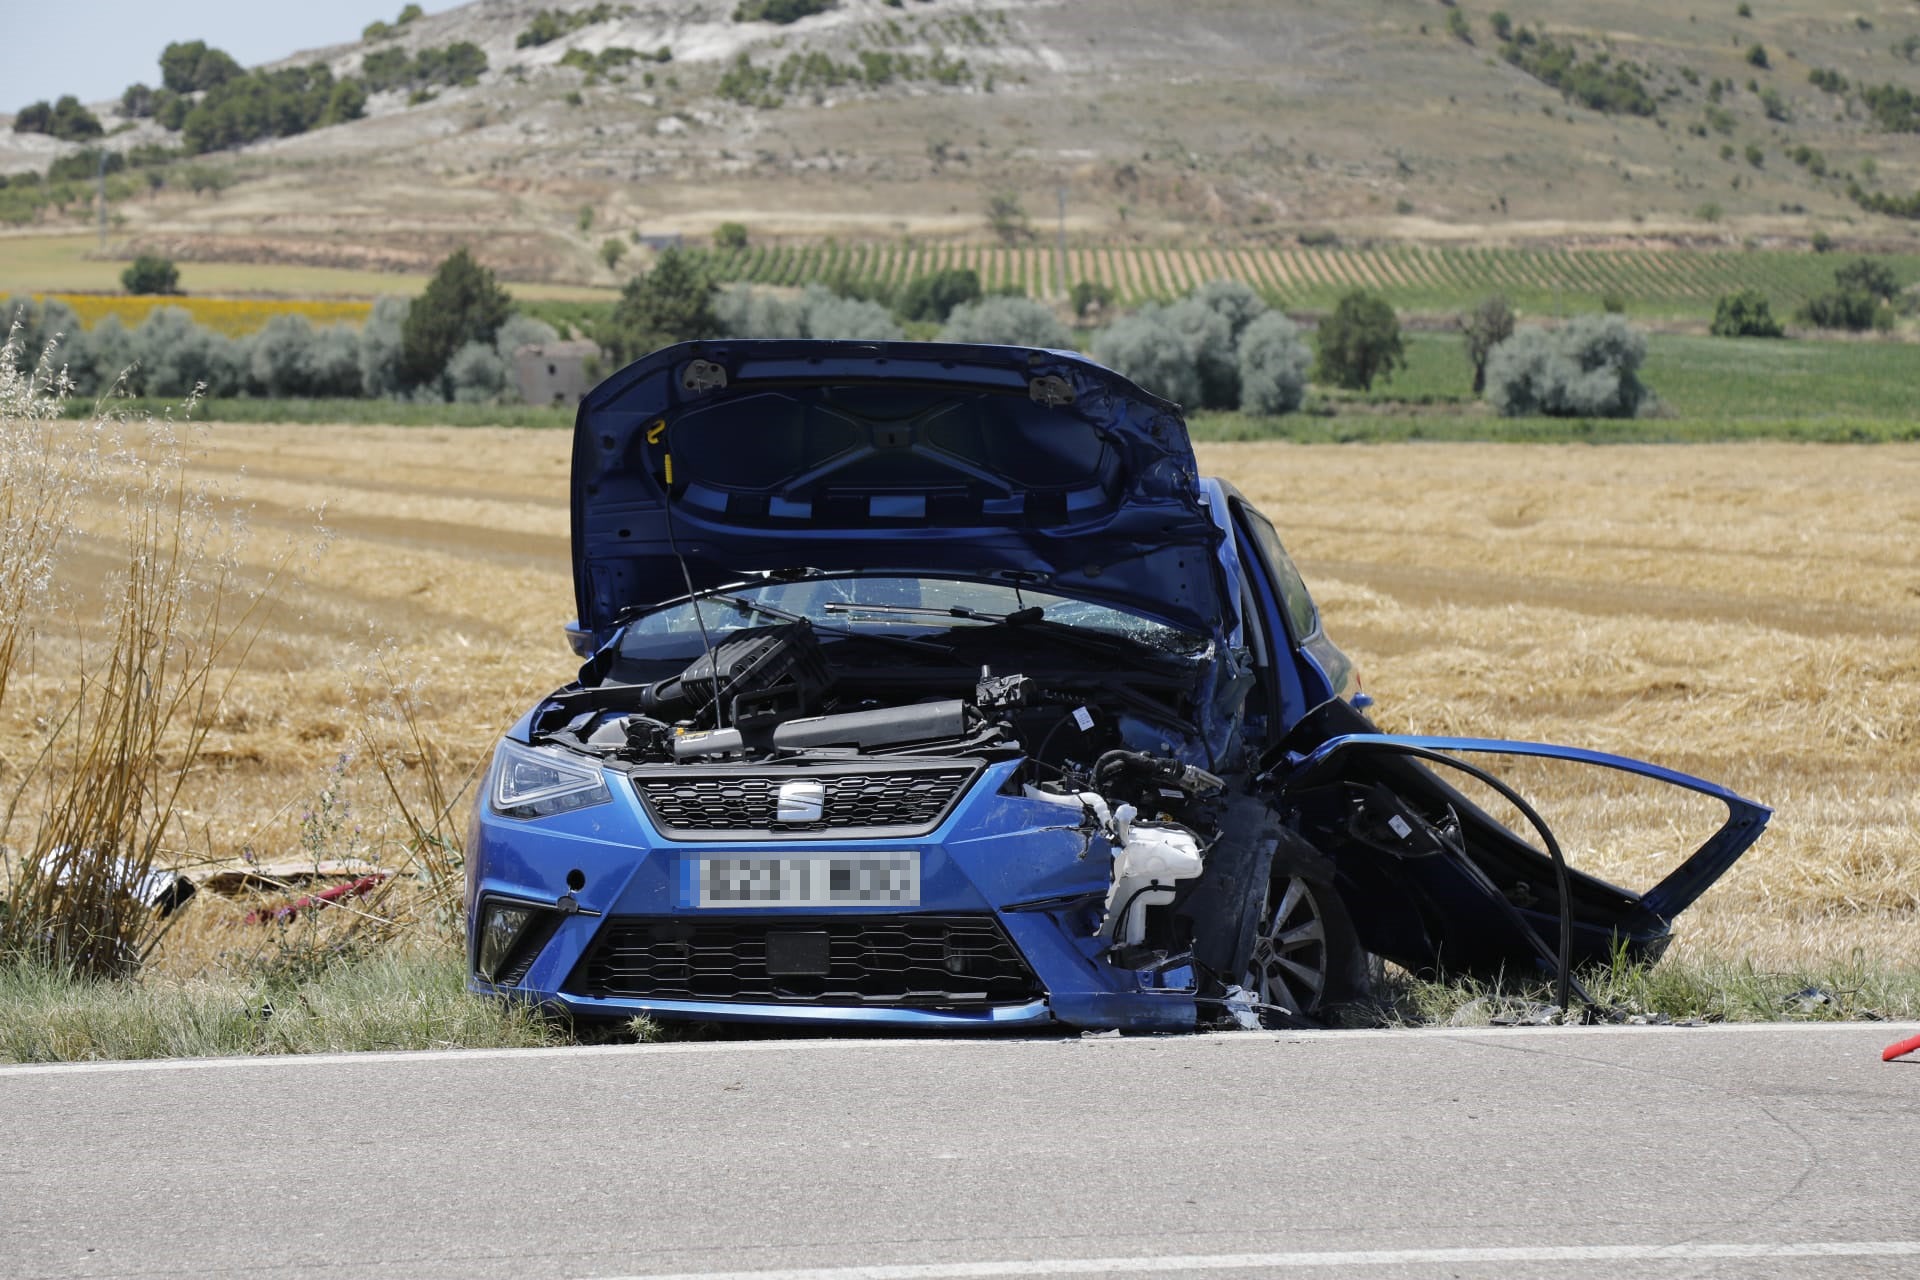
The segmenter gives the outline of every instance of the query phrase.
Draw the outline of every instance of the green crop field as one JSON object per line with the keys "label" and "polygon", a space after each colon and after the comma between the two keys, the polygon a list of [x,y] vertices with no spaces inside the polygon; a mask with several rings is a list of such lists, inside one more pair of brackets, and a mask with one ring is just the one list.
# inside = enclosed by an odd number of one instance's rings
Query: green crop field
{"label": "green crop field", "polygon": [[[1913,388],[1920,387],[1920,344],[1889,339],[1821,340],[1724,339],[1691,334],[1655,333],[1648,337],[1648,358],[1640,373],[1671,416],[1712,420],[1842,419],[1869,418],[1920,420],[1914,406]],[[1334,403],[1361,405],[1465,405],[1471,403],[1471,369],[1458,333],[1411,332],[1404,335],[1408,365],[1364,394],[1341,395]]]}
{"label": "green crop field", "polygon": [[[1452,312],[1490,293],[1503,293],[1519,308],[1536,314],[1593,310],[1611,293],[1624,301],[1629,314],[1653,318],[1696,318],[1710,315],[1718,296],[1746,287],[1759,288],[1783,314],[1832,285],[1833,272],[1846,258],[1805,252],[1753,250],[1459,248],[1399,245],[1382,247],[1171,249],[1137,247],[1071,248],[1066,251],[1066,283],[1089,279],[1111,287],[1120,306],[1179,296],[1213,279],[1240,279],[1289,309],[1324,309],[1354,287],[1378,291],[1404,312]],[[719,280],[783,286],[842,281],[893,286],[935,270],[960,267],[976,270],[988,289],[1015,286],[1040,297],[1058,294],[1057,253],[1048,247],[1001,248],[982,245],[758,245],[711,255],[712,274]],[[1903,280],[1920,279],[1920,254],[1882,257]]]}

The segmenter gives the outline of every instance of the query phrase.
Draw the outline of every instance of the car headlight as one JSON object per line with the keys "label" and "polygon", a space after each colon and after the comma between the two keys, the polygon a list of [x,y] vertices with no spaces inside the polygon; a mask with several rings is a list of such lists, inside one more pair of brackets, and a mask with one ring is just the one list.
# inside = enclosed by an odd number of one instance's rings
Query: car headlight
{"label": "car headlight", "polygon": [[496,753],[488,795],[494,811],[504,816],[521,819],[542,818],[606,802],[612,798],[599,765],[557,749],[531,747],[503,739]]}

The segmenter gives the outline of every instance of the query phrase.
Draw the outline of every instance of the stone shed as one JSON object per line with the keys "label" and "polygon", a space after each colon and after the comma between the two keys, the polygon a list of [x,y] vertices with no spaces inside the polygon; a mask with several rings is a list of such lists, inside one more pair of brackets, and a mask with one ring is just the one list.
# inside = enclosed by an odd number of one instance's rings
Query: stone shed
{"label": "stone shed", "polygon": [[514,353],[513,365],[516,384],[523,400],[530,404],[576,404],[603,376],[600,350],[595,343],[583,339],[520,346]]}

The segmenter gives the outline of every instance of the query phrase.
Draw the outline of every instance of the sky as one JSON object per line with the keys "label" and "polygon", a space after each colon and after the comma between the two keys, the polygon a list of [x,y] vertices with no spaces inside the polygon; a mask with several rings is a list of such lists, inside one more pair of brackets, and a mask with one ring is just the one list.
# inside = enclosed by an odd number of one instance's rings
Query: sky
{"label": "sky", "polygon": [[[159,85],[158,54],[170,42],[200,39],[225,50],[246,67],[308,49],[357,39],[362,28],[375,19],[393,20],[405,0],[334,0],[318,5],[303,0],[0,0],[0,111],[12,112],[31,102],[71,93],[88,103],[117,97],[130,82]],[[452,7],[444,0],[422,5],[429,13]]]}

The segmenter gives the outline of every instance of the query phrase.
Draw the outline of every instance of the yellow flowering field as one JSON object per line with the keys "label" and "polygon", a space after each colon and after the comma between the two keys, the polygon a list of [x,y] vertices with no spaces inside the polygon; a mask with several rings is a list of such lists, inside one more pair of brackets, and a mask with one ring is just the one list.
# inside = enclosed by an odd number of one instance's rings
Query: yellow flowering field
{"label": "yellow flowering field", "polygon": [[261,330],[275,315],[300,313],[317,326],[344,322],[356,326],[363,324],[372,310],[370,300],[320,300],[186,296],[140,296],[70,293],[52,293],[37,296],[60,301],[72,308],[84,326],[90,328],[109,315],[115,315],[128,327],[136,326],[153,310],[167,305],[187,309],[196,323],[233,337]]}

